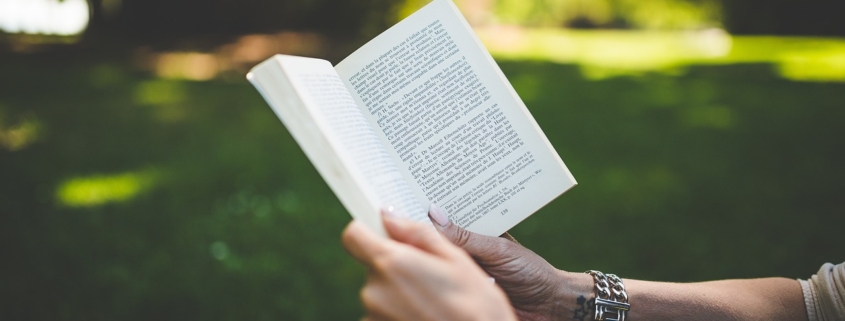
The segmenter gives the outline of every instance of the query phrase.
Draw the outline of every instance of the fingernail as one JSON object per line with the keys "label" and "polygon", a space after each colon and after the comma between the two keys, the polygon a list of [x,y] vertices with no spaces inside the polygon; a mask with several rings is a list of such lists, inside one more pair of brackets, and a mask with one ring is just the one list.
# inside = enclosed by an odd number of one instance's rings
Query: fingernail
{"label": "fingernail", "polygon": [[442,227],[446,227],[449,223],[449,219],[443,211],[443,210],[439,208],[439,207],[432,203],[430,206],[428,214],[436,223]]}

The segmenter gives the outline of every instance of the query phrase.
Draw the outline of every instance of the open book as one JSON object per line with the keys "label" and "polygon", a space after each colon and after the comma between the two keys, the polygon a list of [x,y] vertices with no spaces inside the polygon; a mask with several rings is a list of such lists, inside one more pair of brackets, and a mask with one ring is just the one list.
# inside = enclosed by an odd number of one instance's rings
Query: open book
{"label": "open book", "polygon": [[432,202],[443,209],[453,222],[476,233],[499,236],[576,184],[574,179],[500,69],[450,0],[435,0],[366,44],[334,67],[327,60],[277,55],[253,68],[247,77],[264,97],[336,195],[353,217],[384,236],[379,209],[392,206],[394,211],[415,220],[428,222],[427,209]]}

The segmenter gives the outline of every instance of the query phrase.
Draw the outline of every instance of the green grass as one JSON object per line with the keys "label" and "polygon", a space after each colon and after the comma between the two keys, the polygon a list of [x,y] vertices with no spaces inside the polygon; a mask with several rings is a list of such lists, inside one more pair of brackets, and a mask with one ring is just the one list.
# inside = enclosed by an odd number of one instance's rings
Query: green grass
{"label": "green grass", "polygon": [[786,79],[804,81],[845,82],[845,39],[831,38],[748,36],[733,36],[717,29],[684,32],[674,31],[643,31],[621,30],[587,31],[555,29],[528,29],[493,27],[476,30],[489,49],[498,59],[519,61],[530,60],[578,64],[584,76],[590,79],[601,79],[621,75],[641,75],[646,72],[659,72],[678,75],[691,65],[769,64],[776,75]]}
{"label": "green grass", "polygon": [[[155,79],[134,70],[121,55],[95,58],[28,55],[0,61],[0,159],[0,243],[4,247],[0,286],[2,319],[123,320],[173,319],[240,320],[357,320],[361,314],[357,294],[365,272],[339,247],[339,233],[350,218],[270,109],[246,81],[193,82]],[[681,74],[648,70],[599,78],[585,78],[582,65],[503,59],[501,66],[581,185],[516,227],[513,236],[560,268],[575,271],[595,268],[628,277],[677,281],[766,276],[808,277],[824,262],[842,262],[841,231],[845,223],[843,192],[845,84],[834,82],[798,82],[783,78],[774,63],[686,63]],[[65,192],[82,202],[64,201]]]}

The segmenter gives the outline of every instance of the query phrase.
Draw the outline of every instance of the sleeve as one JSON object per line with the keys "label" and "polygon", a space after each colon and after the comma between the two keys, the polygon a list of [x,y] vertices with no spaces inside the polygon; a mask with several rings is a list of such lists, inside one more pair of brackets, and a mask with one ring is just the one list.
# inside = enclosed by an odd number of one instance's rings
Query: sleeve
{"label": "sleeve", "polygon": [[799,280],[803,292],[805,305],[807,312],[809,321],[828,321],[845,320],[845,262],[837,265],[829,263],[824,264],[816,274],[807,280]]}

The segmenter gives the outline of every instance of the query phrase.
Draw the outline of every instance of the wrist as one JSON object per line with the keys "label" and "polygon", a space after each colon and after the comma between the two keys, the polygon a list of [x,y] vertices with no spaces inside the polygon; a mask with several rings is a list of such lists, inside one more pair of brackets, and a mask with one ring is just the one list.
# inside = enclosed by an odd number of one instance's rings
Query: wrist
{"label": "wrist", "polygon": [[592,276],[584,273],[577,273],[562,271],[558,270],[555,291],[548,303],[553,307],[550,311],[552,312],[550,320],[592,320],[594,311],[590,303],[594,296],[594,287]]}

